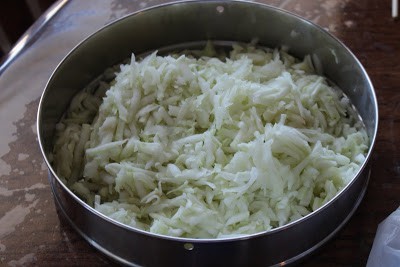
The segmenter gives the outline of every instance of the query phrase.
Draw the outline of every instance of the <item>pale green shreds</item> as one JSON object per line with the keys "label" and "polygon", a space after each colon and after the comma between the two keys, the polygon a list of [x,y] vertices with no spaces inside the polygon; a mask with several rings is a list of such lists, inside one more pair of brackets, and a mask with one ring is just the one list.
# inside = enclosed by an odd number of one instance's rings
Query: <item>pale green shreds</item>
{"label": "pale green shreds", "polygon": [[331,87],[324,77],[316,75],[308,56],[301,62],[284,51],[236,44],[226,59],[209,56],[178,55],[160,56],[155,52],[141,60],[136,60],[133,54],[130,63],[121,66],[114,80],[90,86],[75,97],[68,112],[57,126],[53,163],[58,174],[73,191],[100,212],[127,225],[164,235],[199,238],[220,238],[251,234],[281,226],[307,215],[334,197],[355,176],[364,160],[370,143],[363,125],[348,99],[340,90]]}

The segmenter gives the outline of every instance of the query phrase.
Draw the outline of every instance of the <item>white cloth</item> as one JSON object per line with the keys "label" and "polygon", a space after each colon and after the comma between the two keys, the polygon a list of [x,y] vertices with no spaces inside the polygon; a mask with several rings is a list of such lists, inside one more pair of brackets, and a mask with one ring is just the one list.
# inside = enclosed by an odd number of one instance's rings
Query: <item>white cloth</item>
{"label": "white cloth", "polygon": [[400,207],[383,221],[383,222],[379,224],[372,248],[369,257],[367,264],[367,267],[399,267],[400,265]]}

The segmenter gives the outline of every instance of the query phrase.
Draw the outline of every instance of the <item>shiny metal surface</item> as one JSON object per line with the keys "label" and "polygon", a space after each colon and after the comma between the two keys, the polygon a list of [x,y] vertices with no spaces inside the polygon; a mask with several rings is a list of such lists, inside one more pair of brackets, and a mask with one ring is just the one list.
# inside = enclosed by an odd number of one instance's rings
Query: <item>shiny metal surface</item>
{"label": "shiny metal surface", "polygon": [[48,22],[68,3],[68,0],[59,0],[52,5],[28,30],[23,34],[10,51],[4,58],[0,63],[0,76],[4,72],[11,63],[31,44],[35,41],[38,36]]}
{"label": "shiny metal surface", "polygon": [[347,187],[332,200],[315,212],[297,221],[270,231],[240,238],[198,240],[194,239],[166,237],[152,234],[125,226],[100,214],[79,199],[63,185],[51,167],[49,157],[52,147],[52,138],[55,124],[59,119],[74,95],[107,68],[129,57],[131,52],[138,54],[164,47],[178,44],[211,40],[248,42],[257,37],[260,44],[271,47],[287,46],[290,53],[298,57],[311,53],[315,64],[320,66],[323,74],[338,85],[348,95],[359,112],[366,126],[371,142],[371,147],[367,156],[368,161],[375,141],[378,125],[378,107],[373,87],[364,69],[352,53],[339,41],[319,27],[290,13],[268,6],[249,2],[223,1],[189,1],[156,7],[130,15],[103,28],[77,46],[60,64],[48,82],[40,103],[38,115],[38,131],[41,148],[50,170],[49,178],[57,205],[77,231],[94,246],[117,261],[131,266],[208,266],[212,264],[228,266],[280,266],[297,262],[314,251],[333,236],[351,216],[361,201],[368,184],[369,169],[366,161],[359,173]]}

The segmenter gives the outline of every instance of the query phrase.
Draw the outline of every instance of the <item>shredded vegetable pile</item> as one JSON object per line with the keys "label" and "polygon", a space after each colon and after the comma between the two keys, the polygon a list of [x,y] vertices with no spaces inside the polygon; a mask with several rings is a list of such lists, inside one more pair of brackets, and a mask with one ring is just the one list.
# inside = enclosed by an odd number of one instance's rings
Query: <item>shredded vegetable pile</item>
{"label": "shredded vegetable pile", "polygon": [[74,98],[69,109],[57,127],[52,163],[58,174],[73,191],[100,212],[122,223],[151,232],[171,236],[198,238],[222,238],[252,234],[281,226],[307,215],[334,197],[355,175],[364,161],[368,146],[368,138],[364,127],[348,98],[323,77],[316,74],[309,56],[300,61],[283,50],[236,44],[227,56],[222,56],[209,45],[200,55],[194,56],[196,51],[189,53],[179,53],[161,56],[155,52],[138,61],[133,54],[129,63],[107,71],[103,80],[89,86]]}

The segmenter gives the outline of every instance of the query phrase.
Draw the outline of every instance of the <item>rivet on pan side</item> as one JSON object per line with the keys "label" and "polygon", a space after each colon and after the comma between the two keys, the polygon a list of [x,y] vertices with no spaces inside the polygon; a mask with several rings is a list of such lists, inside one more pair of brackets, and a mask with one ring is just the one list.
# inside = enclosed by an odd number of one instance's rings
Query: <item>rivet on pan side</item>
{"label": "rivet on pan side", "polygon": [[194,249],[194,245],[191,243],[185,243],[183,247],[185,247],[183,248],[189,251],[192,251]]}

